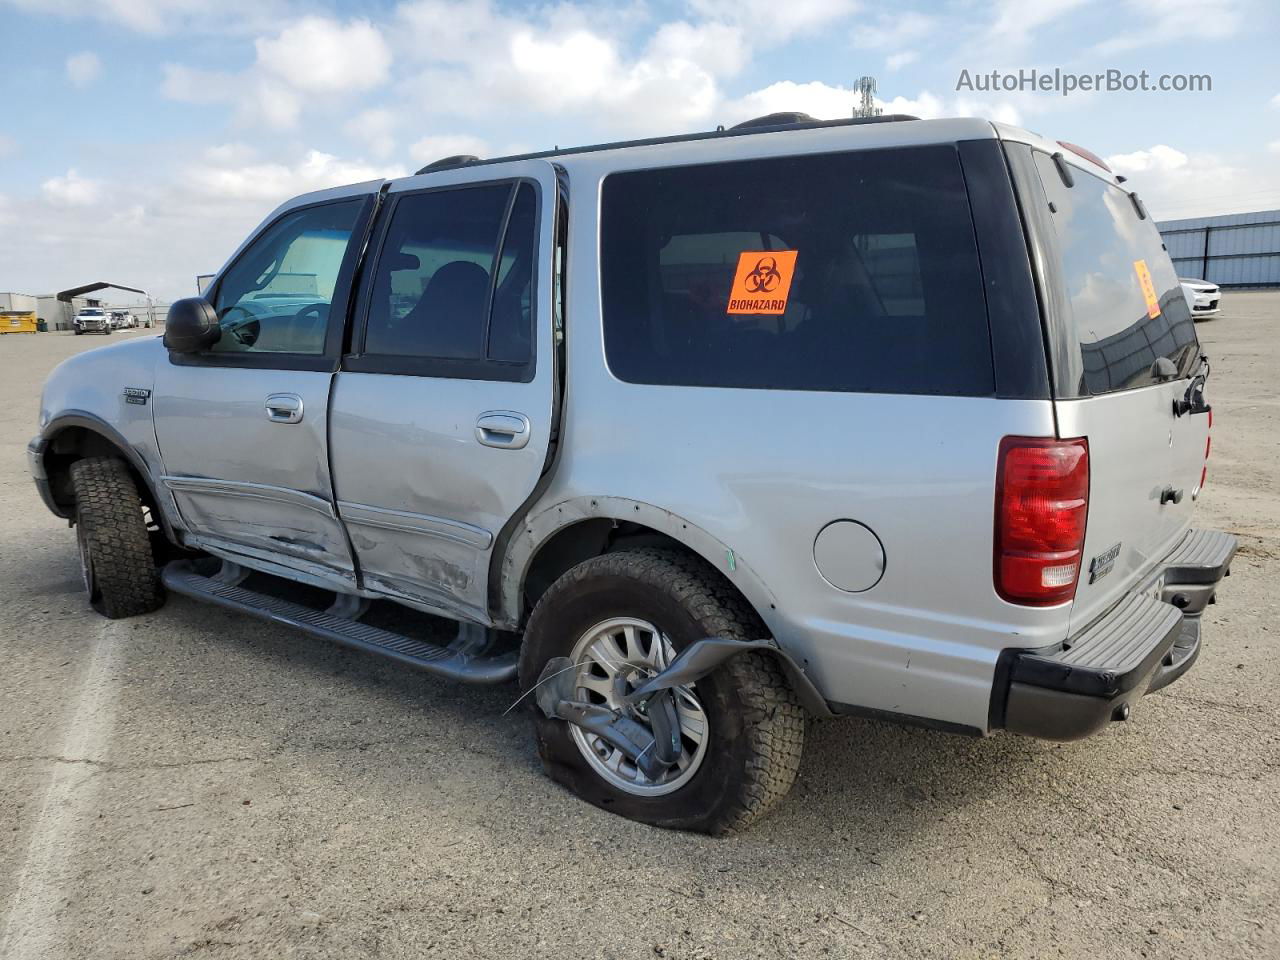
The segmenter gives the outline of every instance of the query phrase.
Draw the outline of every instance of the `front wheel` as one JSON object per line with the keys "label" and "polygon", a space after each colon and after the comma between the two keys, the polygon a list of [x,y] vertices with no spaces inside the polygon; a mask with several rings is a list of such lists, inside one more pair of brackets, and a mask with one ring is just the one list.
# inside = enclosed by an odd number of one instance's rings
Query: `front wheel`
{"label": "front wheel", "polygon": [[[720,834],[743,829],[783,800],[796,777],[803,746],[804,714],[777,661],[767,653],[749,652],[734,657],[697,682],[675,690],[682,750],[676,762],[660,777],[651,781],[614,746],[579,726],[537,713],[535,736],[539,754],[549,775],[589,802],[629,818],[664,827]],[[726,582],[699,558],[670,550],[638,549],[606,554],[575,566],[548,589],[531,615],[522,649],[521,686],[529,691],[550,659],[567,656],[576,669],[575,698],[613,709],[622,709],[619,692],[662,670],[680,650],[707,636],[756,641],[766,634],[763,624]]]}
{"label": "front wheel", "polygon": [[71,482],[76,501],[76,530],[83,580],[92,607],[107,618],[118,619],[153,611],[163,604],[162,589],[157,577],[150,539],[136,485],[124,461],[115,458],[101,457],[78,460],[71,467]]}

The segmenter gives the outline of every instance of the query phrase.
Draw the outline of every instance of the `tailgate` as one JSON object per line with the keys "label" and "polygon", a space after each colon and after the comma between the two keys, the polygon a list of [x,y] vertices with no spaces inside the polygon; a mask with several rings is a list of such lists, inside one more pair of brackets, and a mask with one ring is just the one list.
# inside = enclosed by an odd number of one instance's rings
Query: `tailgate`
{"label": "tailgate", "polygon": [[[1103,614],[1123,593],[1132,590],[1188,529],[1204,465],[1211,416],[1202,396],[1207,370],[1203,363],[1190,309],[1158,231],[1138,198],[1093,167],[1076,163],[1069,151],[1054,153],[1020,147],[1009,154],[1029,217],[1029,226],[1043,252],[1041,281],[1059,438],[1087,438],[1089,450],[1090,484],[1084,545],[1070,628],[1076,632]],[[1193,401],[1190,409],[1174,406],[1181,401]]]}
{"label": "tailgate", "polygon": [[1174,401],[1182,399],[1189,384],[1185,379],[1142,389],[1056,403],[1060,434],[1064,437],[1086,437],[1090,448],[1090,491],[1086,535],[1076,596],[1071,615],[1071,630],[1079,630],[1106,611],[1121,595],[1135,586],[1153,565],[1171,551],[1189,527],[1203,469],[1209,428],[1209,414],[1204,412],[1174,416]]}

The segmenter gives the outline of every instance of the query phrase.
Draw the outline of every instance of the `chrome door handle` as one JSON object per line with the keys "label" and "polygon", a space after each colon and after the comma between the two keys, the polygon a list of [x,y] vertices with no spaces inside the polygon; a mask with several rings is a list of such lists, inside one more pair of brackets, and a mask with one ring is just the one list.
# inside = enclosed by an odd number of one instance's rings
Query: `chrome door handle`
{"label": "chrome door handle", "polygon": [[268,395],[265,404],[266,417],[273,422],[280,423],[298,423],[303,419],[304,405],[302,398],[296,394],[286,393]]}
{"label": "chrome door handle", "polygon": [[476,439],[483,445],[504,449],[519,449],[527,446],[531,433],[530,421],[522,414],[511,411],[489,411],[480,415],[475,428]]}

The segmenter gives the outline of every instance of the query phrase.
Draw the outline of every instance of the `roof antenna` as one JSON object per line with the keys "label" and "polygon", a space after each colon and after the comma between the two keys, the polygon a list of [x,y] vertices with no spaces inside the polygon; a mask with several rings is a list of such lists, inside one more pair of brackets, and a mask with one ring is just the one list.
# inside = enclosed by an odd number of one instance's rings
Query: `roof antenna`
{"label": "roof antenna", "polygon": [[860,94],[860,103],[852,109],[852,118],[864,118],[882,116],[883,110],[875,105],[875,95],[877,91],[876,79],[872,76],[863,75],[858,79],[856,87]]}

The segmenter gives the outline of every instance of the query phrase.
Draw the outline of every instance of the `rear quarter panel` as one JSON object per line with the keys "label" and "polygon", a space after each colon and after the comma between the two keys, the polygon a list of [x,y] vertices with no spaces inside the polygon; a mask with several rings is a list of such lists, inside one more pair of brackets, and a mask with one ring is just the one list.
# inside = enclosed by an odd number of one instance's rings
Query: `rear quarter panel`
{"label": "rear quarter panel", "polygon": [[[583,201],[584,194],[598,198],[602,176],[621,167],[615,157],[580,158],[569,171],[573,203],[569,236],[568,373],[564,439],[555,479],[531,512],[536,515],[565,502],[594,496],[623,498],[655,507],[700,528],[725,549],[702,554],[742,590],[776,637],[829,701],[986,730],[996,661],[1002,648],[1043,646],[1065,636],[1070,607],[1028,608],[1008,604],[995,594],[992,575],[995,467],[999,440],[1007,434],[1053,436],[1054,421],[1051,401],[656,386],[623,382],[610,373],[604,356],[598,264],[598,204]],[[813,541],[827,523],[852,519],[872,529],[886,551],[885,574],[875,586],[859,594],[836,589],[818,573]],[[634,166],[661,165],[661,156],[633,150],[627,160]]]}

